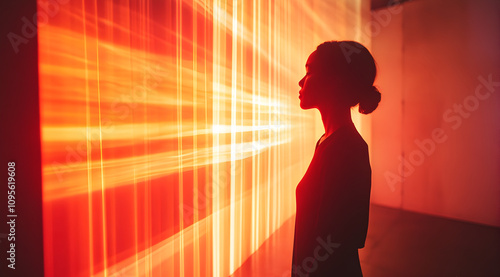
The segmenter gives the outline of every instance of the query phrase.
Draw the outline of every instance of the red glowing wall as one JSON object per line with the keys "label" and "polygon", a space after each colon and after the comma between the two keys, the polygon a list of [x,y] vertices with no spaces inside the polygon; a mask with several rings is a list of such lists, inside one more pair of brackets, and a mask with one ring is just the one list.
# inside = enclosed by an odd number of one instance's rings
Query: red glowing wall
{"label": "red glowing wall", "polygon": [[373,114],[372,156],[373,172],[372,201],[380,204],[428,214],[500,227],[500,130],[498,122],[500,115],[499,105],[500,57],[498,50],[500,46],[500,3],[496,1],[451,0],[435,1],[422,0],[407,2],[397,9],[381,9],[371,17],[382,27],[372,37],[373,52],[378,59],[379,75],[377,82],[384,97],[377,112]]}

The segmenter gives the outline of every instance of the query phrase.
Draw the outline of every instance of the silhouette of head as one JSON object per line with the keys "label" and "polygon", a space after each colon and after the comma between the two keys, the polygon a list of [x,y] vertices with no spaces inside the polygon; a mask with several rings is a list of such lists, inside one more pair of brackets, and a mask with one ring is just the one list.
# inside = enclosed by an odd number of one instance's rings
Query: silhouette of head
{"label": "silhouette of head", "polygon": [[376,67],[375,62],[371,54],[365,47],[358,43],[353,41],[328,41],[319,45],[315,51],[310,55],[306,63],[306,75],[300,80],[299,85],[301,88],[299,97],[301,100],[300,105],[302,109],[318,108],[320,110],[328,110],[353,107],[359,104],[359,113],[368,114],[376,109],[381,98],[381,94],[373,84],[376,74]]}

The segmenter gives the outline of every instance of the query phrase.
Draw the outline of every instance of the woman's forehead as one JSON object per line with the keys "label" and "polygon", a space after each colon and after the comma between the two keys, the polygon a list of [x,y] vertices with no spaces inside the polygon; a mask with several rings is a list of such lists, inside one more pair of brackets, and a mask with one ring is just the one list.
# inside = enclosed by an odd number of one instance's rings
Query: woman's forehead
{"label": "woman's forehead", "polygon": [[306,62],[306,66],[305,64],[306,69],[321,69],[319,70],[327,69],[328,67],[325,60],[322,60],[319,56],[316,50],[315,51],[311,53]]}
{"label": "woman's forehead", "polygon": [[317,53],[316,51],[313,51],[309,56],[307,60],[305,66],[307,67],[305,68],[310,67],[311,67],[311,65],[315,64]]}

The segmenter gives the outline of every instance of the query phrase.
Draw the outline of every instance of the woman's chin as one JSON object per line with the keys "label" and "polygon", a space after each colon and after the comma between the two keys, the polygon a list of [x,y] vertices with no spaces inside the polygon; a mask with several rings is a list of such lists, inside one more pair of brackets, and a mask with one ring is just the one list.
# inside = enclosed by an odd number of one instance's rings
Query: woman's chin
{"label": "woman's chin", "polygon": [[300,103],[300,105],[301,109],[305,110],[313,108],[313,107],[307,104],[308,103],[301,100]]}

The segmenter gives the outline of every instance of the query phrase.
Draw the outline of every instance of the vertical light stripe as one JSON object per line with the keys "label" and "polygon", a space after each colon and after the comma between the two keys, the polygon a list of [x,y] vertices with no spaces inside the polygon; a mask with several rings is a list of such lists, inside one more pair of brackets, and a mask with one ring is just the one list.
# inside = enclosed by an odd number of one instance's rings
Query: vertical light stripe
{"label": "vertical light stripe", "polygon": [[[219,203],[219,184],[220,180],[219,173],[219,162],[218,155],[220,154],[219,139],[219,133],[215,132],[213,136],[214,153],[213,160],[213,168],[212,172],[213,178],[212,185],[214,192],[212,211],[214,212],[213,221],[212,237],[213,253],[212,257],[213,259],[213,271],[212,276],[216,277],[220,276],[220,254],[221,246],[219,241],[220,231],[221,233],[219,220],[220,214],[218,211],[220,210]],[[213,112],[213,124],[218,125],[220,124],[219,115],[221,97],[220,96],[220,65],[219,56],[220,50],[219,39],[219,20],[220,22],[219,5],[218,0],[214,0],[213,5],[213,46],[212,50],[213,54],[213,92],[214,96],[213,99],[214,103]]]}
{"label": "vertical light stripe", "polygon": [[[239,224],[238,229],[239,231],[237,240],[239,249],[237,252],[237,264],[242,264],[243,245],[248,239],[243,239],[243,234],[244,230],[243,223],[246,219],[244,216],[243,212],[245,208],[243,200],[241,201],[238,207],[239,211],[238,218],[238,222]],[[240,65],[238,69],[239,75],[239,94],[242,99],[243,97],[244,85],[244,79],[245,63],[243,51],[243,33],[238,40],[239,46],[239,55],[241,59]],[[244,167],[244,162],[239,160],[238,162],[240,166],[238,174],[239,178],[237,181],[240,194],[244,194],[244,181],[243,177],[245,168]],[[241,0],[240,1],[239,11],[241,15],[241,19],[240,21],[242,28],[242,32],[244,32],[245,12],[244,13],[245,1]],[[243,98],[239,106],[240,117],[239,124],[243,126],[244,124],[245,126],[243,114],[244,114]],[[240,137],[239,144],[243,143],[244,139],[242,134]]]}
{"label": "vertical light stripe", "polygon": [[230,188],[230,241],[229,264],[229,271],[234,272],[235,242],[235,221],[236,189],[235,179],[236,175],[235,167],[236,159],[236,135],[235,131],[236,127],[236,108],[237,96],[236,92],[237,88],[237,39],[238,34],[237,19],[237,11],[238,1],[234,0],[232,3],[232,31],[231,54],[232,52],[231,63],[231,147]]}
{"label": "vertical light stripe", "polygon": [[[100,165],[101,196],[101,206],[102,226],[103,250],[102,248],[103,256],[104,276],[108,276],[108,248],[107,217],[106,192],[104,174],[104,169],[103,146],[102,130],[101,105],[100,77],[99,52],[99,32],[97,22],[97,17],[95,17],[95,21],[96,41],[95,47],[96,55],[96,85],[98,113],[99,146],[99,153],[100,157],[99,161]],[[94,4],[95,12],[98,13],[97,0],[94,0]]]}
{"label": "vertical light stripe", "polygon": [[[177,21],[176,28],[176,58],[177,62],[176,66],[177,72],[177,82],[176,80],[177,88],[177,115],[178,145],[177,149],[178,153],[179,175],[178,187],[179,193],[178,199],[184,199],[183,190],[183,156],[182,133],[182,114],[183,100],[182,96],[183,92],[182,90],[183,86],[183,65],[182,60],[183,56],[182,45],[182,1],[176,1],[176,8]],[[185,240],[183,231],[179,233],[179,265],[180,275],[184,277],[184,242]],[[179,222],[180,230],[184,229],[183,218],[183,208],[179,208]]]}
{"label": "vertical light stripe", "polygon": [[[256,126],[256,94],[255,94],[257,82],[256,77],[256,62],[257,56],[256,49],[255,45],[257,44],[257,35],[256,31],[257,25],[257,18],[256,14],[257,6],[257,1],[252,1],[252,18],[253,16],[252,25],[252,45],[255,47],[252,47],[252,77],[251,75],[252,83],[252,126]],[[256,150],[253,146],[252,151],[252,216],[251,220],[252,224],[251,245],[251,250],[252,252],[256,250],[257,240],[257,186],[258,182],[255,177],[256,159],[255,152],[256,154]],[[252,141],[256,141],[255,131],[252,131]]]}
{"label": "vertical light stripe", "polygon": [[[269,54],[269,60],[267,63],[267,74],[268,72],[267,81],[267,93],[268,91],[267,99],[268,103],[267,108],[267,121],[268,126],[271,126],[272,104],[272,100],[271,71],[272,73],[271,66],[273,57],[271,49],[272,34],[271,29],[272,25],[271,16],[271,1],[268,1],[267,12],[268,21],[267,40],[267,48],[266,50]],[[270,175],[271,156],[272,148],[267,153],[267,162],[266,167],[268,168],[266,176],[268,185],[266,187],[267,191],[266,196],[266,214],[264,222],[266,227],[264,237],[269,237],[271,232],[270,228],[272,219],[271,200],[271,173]],[[271,130],[267,131],[271,133]]]}
{"label": "vertical light stripe", "polygon": [[[93,190],[92,165],[92,158],[91,129],[90,100],[89,83],[88,85],[89,76],[87,46],[86,27],[87,29],[86,18],[86,13],[84,3],[82,0],[82,11],[83,39],[84,57],[85,87],[85,109],[86,151],[87,156],[86,163],[87,168],[86,170],[87,174],[88,212],[88,220],[89,242],[94,242],[93,212],[93,196],[92,192]],[[91,275],[94,271],[94,266],[93,262],[94,258],[94,243],[89,243],[89,268]]]}
{"label": "vertical light stripe", "polygon": [[[150,167],[150,152],[149,143],[144,143],[144,151],[146,155],[146,176],[145,180],[146,190],[146,197],[147,201],[145,212],[146,225],[147,243],[148,247],[146,250],[146,256],[150,257],[147,261],[145,270],[146,272],[146,276],[150,275],[153,271],[153,259],[151,256],[153,245],[153,235],[152,202],[152,195],[150,173],[149,169]],[[149,5],[150,1],[146,0],[141,0],[141,7],[143,10],[142,22],[143,37],[147,37],[150,32],[150,20]],[[147,141],[149,132],[149,115],[147,103],[144,107],[144,136],[143,141]],[[150,40],[144,39],[142,41],[142,47],[146,50],[144,54],[146,60],[150,60]],[[144,68],[143,75],[145,76],[148,74],[147,69],[150,65],[149,64]],[[148,103],[148,99],[146,94],[144,102]]]}
{"label": "vertical light stripe", "polygon": [[[256,65],[257,69],[256,75],[257,83],[257,91],[253,93],[257,95],[257,99],[261,99],[261,62],[261,38],[260,26],[261,18],[261,2],[257,2],[257,18],[256,20],[257,24],[256,31],[257,35],[257,39],[256,43],[258,56]],[[256,176],[255,176],[257,183],[256,190],[256,194],[257,198],[256,200],[257,204],[256,215],[259,219],[262,217],[261,212],[260,189],[260,182],[261,178],[260,176],[261,162],[262,157],[259,155],[257,156],[256,171]],[[260,220],[256,219],[256,241],[255,250],[260,246],[260,234],[261,230],[260,225]],[[257,112],[256,116],[259,123],[261,122],[261,106],[259,101],[257,105]],[[258,144],[261,139],[261,131],[257,129],[257,137],[252,141],[257,141]]]}
{"label": "vertical light stripe", "polygon": [[134,248],[135,252],[134,263],[134,272],[137,277],[139,274],[139,247],[138,236],[139,232],[138,230],[139,226],[138,221],[139,221],[138,208],[137,197],[138,197],[136,173],[136,172],[135,168],[133,172],[134,174],[133,183],[134,201],[133,206],[134,204]]}
{"label": "vertical light stripe", "polygon": [[[209,233],[204,236],[206,248],[205,254],[206,259],[204,260],[205,264],[205,271],[207,275],[211,273],[211,267],[212,269],[214,259],[212,255],[211,249],[214,249],[213,245],[209,246],[209,240],[211,234]],[[204,110],[205,114],[204,121],[204,127],[209,126],[209,106],[208,101],[209,95],[209,90],[213,93],[213,87],[209,88],[208,84],[209,78],[205,74],[204,79]],[[208,209],[209,208],[207,203],[213,204],[213,199],[212,195],[208,194],[206,188],[203,192],[205,193],[205,199],[203,199],[204,206],[203,207]],[[205,187],[211,187],[213,180],[213,174],[211,179],[208,168],[205,172],[207,173],[205,177]],[[204,73],[208,73],[208,64],[207,60],[208,56],[207,49],[205,49],[204,56]],[[208,49],[207,40],[207,32],[209,28],[206,25],[203,31],[204,37],[204,44]],[[205,19],[203,23],[208,24],[207,15],[208,13],[206,8],[202,11]],[[205,226],[204,226],[206,230],[210,230],[212,226],[208,221],[204,220]],[[209,138],[210,134],[206,134],[204,137],[206,140],[204,146],[208,145]],[[212,157],[212,165],[213,163],[213,152],[208,154]],[[213,111],[213,105],[211,108]],[[212,51],[213,49],[213,43],[212,46]],[[210,169],[214,167],[209,167]]]}
{"label": "vertical light stripe", "polygon": [[[193,12],[193,42],[192,46],[193,56],[193,75],[192,79],[193,85],[193,135],[193,150],[196,154],[198,150],[197,146],[198,144],[198,123],[198,100],[198,59],[197,55],[198,47],[198,22],[197,20],[198,6],[196,2],[192,0]],[[198,222],[199,218],[198,194],[199,190],[198,169],[198,158],[197,156],[194,157],[193,184],[191,184],[193,191],[193,223]],[[200,237],[199,226],[195,225],[193,232],[193,276],[196,277],[200,276],[200,246],[198,238]]]}

